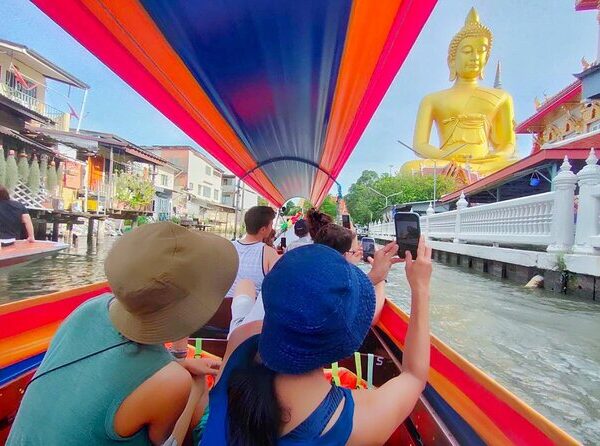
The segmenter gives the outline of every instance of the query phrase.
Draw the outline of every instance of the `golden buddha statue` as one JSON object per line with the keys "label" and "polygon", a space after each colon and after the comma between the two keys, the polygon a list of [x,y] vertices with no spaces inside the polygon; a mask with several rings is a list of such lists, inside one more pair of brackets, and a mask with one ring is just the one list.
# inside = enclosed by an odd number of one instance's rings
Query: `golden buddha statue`
{"label": "golden buddha statue", "polygon": [[[485,66],[488,61],[493,38],[491,31],[480,23],[477,13],[473,7],[468,15],[464,26],[453,38],[450,44],[447,59],[450,72],[450,81],[454,81],[454,85],[448,89],[427,95],[421,102],[418,113],[413,142],[413,148],[422,159],[411,161],[404,164],[400,170],[404,173],[411,173],[426,167],[445,168],[450,162],[462,167],[483,176],[494,172],[514,162],[515,142],[513,102],[510,95],[504,90],[479,86],[477,80],[482,79]],[[429,142],[433,122],[436,124],[441,146],[437,147]]]}

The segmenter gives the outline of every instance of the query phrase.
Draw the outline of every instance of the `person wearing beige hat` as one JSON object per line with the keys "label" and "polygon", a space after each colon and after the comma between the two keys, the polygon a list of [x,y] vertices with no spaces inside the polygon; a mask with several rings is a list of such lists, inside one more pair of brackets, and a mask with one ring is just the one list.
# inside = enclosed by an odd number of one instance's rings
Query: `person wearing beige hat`
{"label": "person wearing beige hat", "polygon": [[105,262],[105,272],[113,293],[100,296],[81,305],[63,322],[53,339],[43,361],[26,391],[8,439],[8,445],[76,444],[117,445],[181,444],[187,433],[192,415],[204,392],[204,374],[216,374],[219,364],[213,361],[199,360],[174,361],[163,344],[187,336],[201,327],[213,316],[234,280],[238,266],[238,255],[230,242],[215,235],[190,231],[171,223],[157,223],[143,226],[123,236],[110,251]]}

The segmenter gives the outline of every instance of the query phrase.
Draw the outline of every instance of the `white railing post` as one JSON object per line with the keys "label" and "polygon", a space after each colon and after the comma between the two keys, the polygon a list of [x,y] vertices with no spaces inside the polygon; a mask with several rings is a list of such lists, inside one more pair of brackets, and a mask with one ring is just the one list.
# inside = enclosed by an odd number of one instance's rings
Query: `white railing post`
{"label": "white railing post", "polygon": [[555,190],[555,194],[552,219],[552,242],[547,249],[548,252],[569,252],[573,246],[575,234],[574,211],[574,193],[577,181],[577,177],[571,170],[571,166],[566,155],[564,161],[560,168],[560,171],[553,180],[553,185]]}
{"label": "white railing post", "polygon": [[575,245],[572,252],[583,254],[598,254],[600,250],[592,246],[590,242],[590,237],[600,235],[600,224],[599,220],[600,208],[600,202],[595,195],[595,190],[600,183],[600,167],[597,163],[598,159],[595,154],[594,148],[592,148],[586,161],[586,165],[577,175],[579,179],[579,198],[577,210],[577,218],[575,234]]}
{"label": "white railing post", "polygon": [[428,208],[427,208],[425,220],[425,235],[427,240],[429,240],[430,224],[430,217],[435,214],[435,212],[431,202],[430,203]]}
{"label": "white railing post", "polygon": [[457,211],[455,225],[455,236],[453,240],[454,243],[460,243],[461,241],[460,237],[461,225],[461,214],[463,210],[468,208],[468,203],[465,197],[464,192],[461,192],[460,198],[457,203]]}

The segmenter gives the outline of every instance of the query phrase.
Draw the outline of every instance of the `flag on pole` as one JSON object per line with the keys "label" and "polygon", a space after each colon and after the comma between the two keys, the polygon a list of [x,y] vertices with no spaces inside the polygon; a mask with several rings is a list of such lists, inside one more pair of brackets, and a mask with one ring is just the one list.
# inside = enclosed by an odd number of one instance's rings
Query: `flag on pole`
{"label": "flag on pole", "polygon": [[16,82],[21,85],[24,89],[28,91],[33,89],[37,86],[35,82],[34,82],[30,85],[27,81],[25,77],[16,66],[11,63],[10,70],[14,75]]}

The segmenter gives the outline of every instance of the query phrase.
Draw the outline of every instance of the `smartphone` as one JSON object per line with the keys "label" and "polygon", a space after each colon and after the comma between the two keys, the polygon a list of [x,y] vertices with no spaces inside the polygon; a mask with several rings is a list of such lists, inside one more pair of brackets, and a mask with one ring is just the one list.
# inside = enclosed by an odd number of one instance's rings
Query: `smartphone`
{"label": "smartphone", "polygon": [[350,216],[347,214],[343,214],[342,217],[342,226],[348,229],[351,229],[350,220]]}
{"label": "smartphone", "polygon": [[373,257],[375,253],[375,240],[372,238],[367,237],[363,237],[361,240],[362,247],[363,251],[363,261],[368,262],[368,257]]}
{"label": "smartphone", "polygon": [[399,246],[398,252],[399,258],[405,258],[405,251],[410,251],[414,260],[417,256],[417,249],[420,237],[420,218],[418,214],[411,212],[397,212],[394,216],[396,239]]}
{"label": "smartphone", "polygon": [[287,248],[287,244],[286,237],[284,236],[282,236],[280,240],[280,245],[283,249]]}

